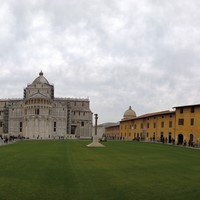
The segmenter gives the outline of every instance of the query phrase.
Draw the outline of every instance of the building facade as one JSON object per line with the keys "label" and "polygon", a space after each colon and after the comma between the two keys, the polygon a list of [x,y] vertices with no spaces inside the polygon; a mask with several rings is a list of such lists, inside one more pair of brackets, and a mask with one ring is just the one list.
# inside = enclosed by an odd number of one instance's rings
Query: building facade
{"label": "building facade", "polygon": [[119,126],[111,126],[106,128],[106,135],[107,139],[135,140],[152,141],[168,143],[172,143],[182,145],[192,146],[196,146],[200,147],[200,104],[190,105],[178,106],[174,107],[172,111],[167,110],[158,112],[150,113],[139,116],[136,116],[135,110],[134,112],[131,107],[124,113],[123,117],[120,122]]}
{"label": "building facade", "polygon": [[[97,136],[99,139],[103,139],[103,138],[107,137],[106,132],[107,128],[113,126],[118,125],[119,127],[119,124],[118,123],[108,122],[109,123],[105,123],[97,125]],[[95,135],[95,127],[93,127],[93,134],[91,135]]]}
{"label": "building facade", "polygon": [[120,136],[119,125],[120,127],[119,123],[114,124],[116,125],[112,125],[105,128],[105,135],[106,139],[111,140],[120,140],[121,138]]}
{"label": "building facade", "polygon": [[80,98],[58,98],[54,97],[54,85],[49,83],[47,79],[43,76],[43,72],[40,72],[38,77],[30,84],[24,89],[24,93],[23,98],[19,99],[0,99],[0,134],[6,134],[14,136],[22,136],[26,138],[35,139],[42,139],[65,138],[90,138],[92,135],[92,113],[90,109],[90,102],[88,98],[84,99]]}
{"label": "building facade", "polygon": [[137,140],[158,141],[163,141],[171,143],[175,138],[175,112],[173,111],[160,111],[162,112],[148,113],[150,114],[141,115],[141,116],[129,119],[121,120],[120,123],[120,130],[121,138],[125,140],[131,140],[135,139]]}
{"label": "building facade", "polygon": [[175,132],[177,142],[181,144],[185,142],[186,141],[189,146],[194,144],[200,146],[200,104],[195,104],[197,105],[189,105],[173,107],[176,109]]}

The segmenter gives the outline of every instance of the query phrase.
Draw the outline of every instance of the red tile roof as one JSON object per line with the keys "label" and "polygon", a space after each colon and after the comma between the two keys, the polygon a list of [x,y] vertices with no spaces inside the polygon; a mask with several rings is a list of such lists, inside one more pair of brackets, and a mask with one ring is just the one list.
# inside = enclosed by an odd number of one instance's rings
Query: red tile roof
{"label": "red tile roof", "polygon": [[165,110],[165,111],[156,112],[152,113],[148,113],[134,118],[129,119],[121,120],[121,122],[126,121],[131,121],[137,119],[148,118],[149,117],[163,115],[173,114],[176,112],[174,111]]}
{"label": "red tile roof", "polygon": [[172,107],[175,108],[179,108],[188,107],[192,107],[197,106],[195,107],[200,106],[200,104],[194,104],[192,105],[188,105],[178,106]]}

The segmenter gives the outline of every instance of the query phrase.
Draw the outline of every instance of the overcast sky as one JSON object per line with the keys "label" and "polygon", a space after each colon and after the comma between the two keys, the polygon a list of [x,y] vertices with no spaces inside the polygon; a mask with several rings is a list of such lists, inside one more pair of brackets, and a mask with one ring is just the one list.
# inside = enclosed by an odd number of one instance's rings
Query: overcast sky
{"label": "overcast sky", "polygon": [[137,115],[170,109],[174,106],[200,103],[200,0],[194,0],[0,0],[0,98],[23,98],[23,89],[36,78],[41,70],[49,82],[54,84],[56,97],[89,97],[92,112],[99,114],[99,123],[108,122],[118,122],[122,117],[124,112],[131,105]]}

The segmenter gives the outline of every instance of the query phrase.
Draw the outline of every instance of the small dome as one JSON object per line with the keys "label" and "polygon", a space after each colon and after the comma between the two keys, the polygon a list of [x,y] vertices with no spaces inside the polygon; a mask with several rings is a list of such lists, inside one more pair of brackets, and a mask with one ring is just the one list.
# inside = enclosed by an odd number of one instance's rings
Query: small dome
{"label": "small dome", "polygon": [[124,116],[123,114],[123,119],[129,119],[137,117],[136,116],[136,114],[134,110],[133,111],[130,105],[129,108],[129,109],[125,111]]}
{"label": "small dome", "polygon": [[49,83],[45,77],[44,78],[42,70],[39,74],[39,75],[33,82],[33,84],[40,83],[44,83],[49,84]]}

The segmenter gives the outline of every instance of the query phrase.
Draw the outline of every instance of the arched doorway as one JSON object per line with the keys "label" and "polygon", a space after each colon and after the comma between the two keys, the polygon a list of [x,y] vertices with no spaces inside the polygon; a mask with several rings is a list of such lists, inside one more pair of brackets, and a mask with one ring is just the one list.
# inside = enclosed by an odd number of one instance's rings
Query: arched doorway
{"label": "arched doorway", "polygon": [[189,139],[190,137],[190,141],[193,142],[194,138],[194,136],[191,132]]}
{"label": "arched doorway", "polygon": [[179,134],[178,137],[178,145],[182,145],[183,143],[183,134]]}
{"label": "arched doorway", "polygon": [[194,135],[191,133],[189,137],[189,141],[188,144],[189,146],[193,146],[194,144],[193,140],[194,142]]}
{"label": "arched doorway", "polygon": [[168,143],[171,143],[172,139],[172,135],[170,131],[168,134]]}

